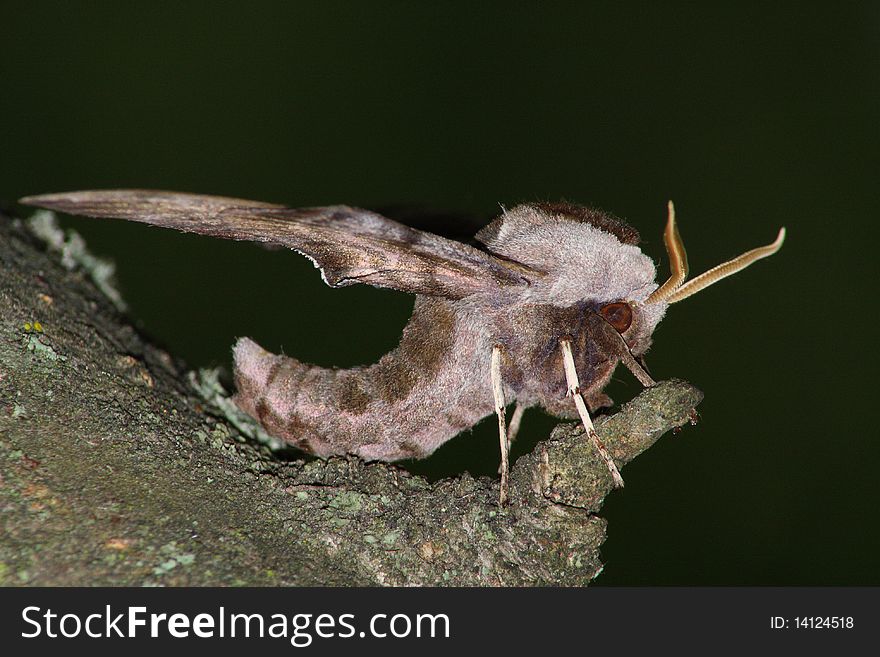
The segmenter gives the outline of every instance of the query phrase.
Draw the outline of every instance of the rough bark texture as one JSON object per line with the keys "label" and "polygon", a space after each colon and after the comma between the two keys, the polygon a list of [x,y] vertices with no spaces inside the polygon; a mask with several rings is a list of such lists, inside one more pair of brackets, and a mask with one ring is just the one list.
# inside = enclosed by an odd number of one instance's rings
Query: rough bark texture
{"label": "rough bark texture", "polygon": [[[74,237],[59,232],[44,215],[39,239],[21,222],[0,216],[0,585],[585,585],[602,569],[598,551],[605,537],[605,521],[596,514],[612,485],[608,472],[576,424],[559,425],[548,440],[516,463],[511,476],[511,505],[498,509],[498,481],[465,475],[431,484],[396,467],[350,459],[284,461],[276,457],[228,407],[228,400],[207,375],[188,375],[173,358],[146,342],[126,321],[103,268]],[[611,418],[598,420],[597,429],[619,465],[627,462],[652,445],[663,433],[686,422],[703,395],[687,383],[668,380],[646,391]]]}

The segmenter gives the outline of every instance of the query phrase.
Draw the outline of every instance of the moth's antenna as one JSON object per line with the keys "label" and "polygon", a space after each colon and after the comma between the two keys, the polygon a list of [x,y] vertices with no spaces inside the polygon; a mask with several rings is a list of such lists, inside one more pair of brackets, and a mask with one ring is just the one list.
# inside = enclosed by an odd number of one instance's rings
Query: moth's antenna
{"label": "moth's antenna", "polygon": [[670,260],[671,274],[668,280],[651,294],[646,300],[646,304],[661,302],[671,304],[682,300],[724,278],[740,271],[758,260],[774,254],[782,247],[786,233],[785,227],[781,228],[775,241],[768,245],[751,250],[739,256],[712,268],[691,281],[684,283],[688,273],[688,268],[686,252],[675,221],[675,213],[673,203],[668,201],[668,219],[664,234],[664,241]]}
{"label": "moth's antenna", "polygon": [[671,274],[668,280],[648,297],[645,303],[653,303],[664,301],[678,289],[686,279],[688,274],[688,267],[686,251],[675,220],[675,211],[672,199],[668,203],[668,217],[666,227],[664,231],[664,243],[670,259]]}
{"label": "moth's antenna", "polygon": [[786,230],[783,226],[779,231],[778,235],[774,242],[768,245],[756,248],[711,269],[685,284],[668,297],[667,301],[671,304],[682,300],[692,295],[722,279],[740,271],[758,260],[774,254],[780,249],[785,239]]}

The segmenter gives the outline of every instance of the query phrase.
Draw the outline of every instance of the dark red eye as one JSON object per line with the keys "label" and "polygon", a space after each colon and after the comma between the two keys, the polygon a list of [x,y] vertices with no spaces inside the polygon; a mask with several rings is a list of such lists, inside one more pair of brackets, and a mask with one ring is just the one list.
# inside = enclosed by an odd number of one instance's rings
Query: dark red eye
{"label": "dark red eye", "polygon": [[620,333],[625,332],[630,326],[632,322],[632,310],[629,304],[625,302],[618,302],[605,305],[599,311],[602,316]]}

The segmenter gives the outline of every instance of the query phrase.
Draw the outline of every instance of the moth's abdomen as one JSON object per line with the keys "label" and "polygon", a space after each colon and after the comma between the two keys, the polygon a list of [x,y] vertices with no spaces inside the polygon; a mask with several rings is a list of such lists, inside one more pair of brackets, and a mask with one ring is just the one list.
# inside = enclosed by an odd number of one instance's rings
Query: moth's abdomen
{"label": "moth's abdomen", "polygon": [[376,432],[376,427],[367,427],[369,417],[360,417],[371,400],[359,395],[349,381],[362,375],[363,369],[339,370],[306,364],[289,357],[270,353],[248,338],[240,338],[234,348],[234,365],[237,390],[235,401],[239,407],[259,422],[268,433],[308,453],[323,457],[353,453],[370,459],[393,460],[407,457],[388,453],[371,453],[370,446],[371,438]]}
{"label": "moth's abdomen", "polygon": [[240,338],[234,347],[234,370],[237,393],[234,399],[238,406],[255,419],[271,434],[307,452],[327,457],[337,452],[316,432],[316,427],[309,426],[297,411],[298,400],[308,388],[308,379],[314,377],[314,367],[285,356],[270,353],[248,338]]}
{"label": "moth's abdomen", "polygon": [[263,426],[267,432],[304,451],[323,457],[353,453],[367,460],[394,461],[428,456],[440,445],[491,412],[491,392],[479,362],[473,355],[456,353],[451,347],[453,321],[444,301],[419,299],[412,319],[405,329],[400,346],[372,366],[344,369],[319,367],[268,352],[248,338],[239,339],[234,348],[234,368],[237,388],[236,403]]}

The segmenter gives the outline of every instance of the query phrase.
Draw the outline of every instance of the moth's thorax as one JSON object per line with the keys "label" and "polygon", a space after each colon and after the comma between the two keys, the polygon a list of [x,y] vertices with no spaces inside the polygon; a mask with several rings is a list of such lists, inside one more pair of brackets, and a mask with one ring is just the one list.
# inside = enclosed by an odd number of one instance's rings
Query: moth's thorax
{"label": "moth's thorax", "polygon": [[[603,302],[619,299],[636,302],[643,301],[656,288],[654,263],[635,244],[638,238],[635,231],[624,233],[625,224],[601,213],[564,205],[568,212],[548,212],[545,205],[521,205],[507,212],[476,236],[493,252],[544,272],[545,276],[535,282],[527,294],[530,300],[566,307],[584,300]],[[607,226],[615,226],[614,232]]]}

